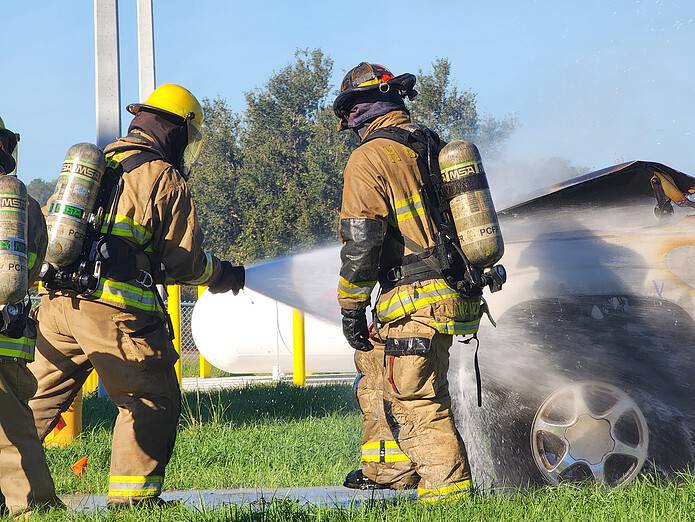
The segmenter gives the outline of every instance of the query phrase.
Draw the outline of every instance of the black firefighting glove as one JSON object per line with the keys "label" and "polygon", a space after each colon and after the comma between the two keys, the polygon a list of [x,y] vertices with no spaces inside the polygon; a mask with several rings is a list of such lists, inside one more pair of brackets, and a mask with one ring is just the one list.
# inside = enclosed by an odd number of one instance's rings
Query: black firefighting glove
{"label": "black firefighting glove", "polygon": [[349,345],[354,349],[366,352],[372,350],[373,346],[369,339],[369,330],[366,317],[365,309],[350,310],[346,309],[341,309],[341,313],[343,317],[342,322],[343,333]]}
{"label": "black firefighting glove", "polygon": [[6,129],[0,129],[0,168],[5,172],[12,172],[15,168],[16,164],[12,154],[14,151],[17,144],[17,137],[14,133]]}
{"label": "black firefighting glove", "polygon": [[213,284],[209,285],[208,289],[213,294],[226,292],[231,290],[235,296],[245,285],[245,270],[244,266],[234,266],[228,261],[222,261],[221,266],[222,270],[220,275],[216,279]]}

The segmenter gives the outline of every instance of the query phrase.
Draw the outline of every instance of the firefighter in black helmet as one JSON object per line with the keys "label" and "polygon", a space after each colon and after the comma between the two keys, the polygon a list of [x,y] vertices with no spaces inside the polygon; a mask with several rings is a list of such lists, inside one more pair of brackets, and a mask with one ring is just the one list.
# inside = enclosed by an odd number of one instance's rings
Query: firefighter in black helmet
{"label": "firefighter in black helmet", "polygon": [[[356,391],[363,417],[362,467],[348,474],[344,486],[363,489],[418,487],[418,496],[425,501],[468,495],[471,483],[465,448],[454,423],[447,380],[449,353],[453,335],[476,333],[480,318],[480,298],[463,295],[450,286],[436,267],[424,269],[408,278],[391,277],[392,269],[404,266],[407,257],[413,258],[434,250],[436,243],[427,208],[421,194],[424,183],[417,151],[389,136],[402,135],[419,136],[426,131],[432,139],[434,155],[438,153],[440,142],[436,134],[412,123],[403,99],[416,97],[415,76],[411,74],[394,75],[384,66],[363,62],[346,74],[333,107],[343,129],[350,129],[359,136],[361,144],[350,156],[344,172],[344,185],[340,217],[341,257],[342,263],[338,286],[338,298],[343,318],[343,332],[349,344],[356,349],[355,362],[359,373]],[[370,335],[366,313],[376,283],[381,287],[380,296],[373,305],[376,323]]]}

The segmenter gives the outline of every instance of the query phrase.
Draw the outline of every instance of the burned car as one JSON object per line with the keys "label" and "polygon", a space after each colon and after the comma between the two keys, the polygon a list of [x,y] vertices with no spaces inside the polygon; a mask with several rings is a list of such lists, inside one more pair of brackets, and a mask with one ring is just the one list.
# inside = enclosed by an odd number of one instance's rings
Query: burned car
{"label": "burned car", "polygon": [[645,469],[670,477],[681,471],[692,470],[694,456],[695,408],[691,376],[695,370],[695,299],[695,206],[688,197],[695,191],[695,179],[662,164],[634,161],[594,172],[539,192],[499,214],[506,250],[503,260],[509,278],[504,290],[486,298],[498,325],[482,324],[480,332],[480,365],[483,382],[483,407],[477,408],[471,349],[452,349],[450,380],[460,432],[467,444],[474,476],[482,487],[522,486],[550,482],[594,480],[614,487],[628,482]]}

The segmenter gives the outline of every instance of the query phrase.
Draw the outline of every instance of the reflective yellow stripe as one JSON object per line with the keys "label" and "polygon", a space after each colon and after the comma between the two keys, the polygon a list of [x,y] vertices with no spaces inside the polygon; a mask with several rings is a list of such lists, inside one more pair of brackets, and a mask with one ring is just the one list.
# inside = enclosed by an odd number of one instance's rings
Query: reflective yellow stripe
{"label": "reflective yellow stripe", "polygon": [[404,454],[393,455],[389,454],[385,454],[383,460],[381,459],[380,455],[361,455],[361,462],[383,462],[387,463],[392,462],[408,462],[411,460]]}
{"label": "reflective yellow stripe", "polygon": [[[381,446],[382,441],[377,441],[375,442],[369,442],[362,445],[362,450],[379,449]],[[397,442],[392,440],[383,441],[385,448],[394,449],[400,449],[400,448]]]}
{"label": "reflective yellow stripe", "polygon": [[130,497],[138,497],[157,496],[161,493],[163,481],[163,476],[158,476],[152,475],[150,476],[110,476],[108,494],[109,496]]}
{"label": "reflective yellow stripe", "polygon": [[106,155],[107,162],[107,166],[114,169],[118,168],[119,165],[126,155],[127,150],[126,152],[111,153]]}
{"label": "reflective yellow stripe", "polygon": [[214,267],[213,255],[208,252],[204,252],[205,258],[205,268],[202,274],[199,278],[185,282],[192,285],[201,285],[207,283],[210,279],[212,275]]}
{"label": "reflective yellow stripe", "polygon": [[[411,460],[401,450],[396,441],[389,440],[387,441],[381,441],[369,442],[362,445],[361,452],[361,462],[407,462]],[[382,453],[382,443],[383,445],[383,456]]]}
{"label": "reflective yellow stripe", "polygon": [[109,476],[109,482],[113,483],[143,484],[149,482],[158,482],[162,483],[164,477],[159,475],[151,475],[147,476]]}
{"label": "reflective yellow stripe", "polygon": [[338,294],[339,298],[345,299],[349,299],[361,302],[364,301],[369,300],[373,289],[376,284],[376,281],[367,281],[356,284],[348,281],[341,276],[339,277]]}
{"label": "reflective yellow stripe", "polygon": [[37,258],[37,254],[34,252],[29,252],[28,261],[28,269],[31,270],[34,266],[36,262]]}
{"label": "reflective yellow stripe", "polygon": [[0,357],[4,357],[15,358],[30,361],[34,361],[35,339],[31,338],[23,337],[17,339],[5,336],[0,334]]}
{"label": "reflective yellow stripe", "polygon": [[439,322],[433,321],[427,323],[434,328],[440,333],[448,335],[471,335],[476,333],[479,329],[480,319],[468,322],[458,321]]}
{"label": "reflective yellow stripe", "polygon": [[[152,237],[152,232],[142,225],[136,222],[130,217],[122,215],[116,215],[111,233],[112,235],[125,238],[131,239],[139,245],[144,245],[150,241]],[[107,233],[109,227],[110,217],[108,214],[104,219],[101,231],[103,233]]]}
{"label": "reflective yellow stripe", "polygon": [[459,295],[457,291],[453,289],[443,282],[435,282],[419,287],[409,288],[394,295],[387,300],[378,304],[376,308],[378,319],[383,322],[389,322],[406,316],[414,312],[425,305],[432,304],[445,299],[454,298]]}
{"label": "reflective yellow stripe", "polygon": [[369,80],[368,80],[357,85],[358,88],[382,83],[380,79],[378,78],[374,78]]}
{"label": "reflective yellow stripe", "polygon": [[425,501],[435,501],[444,498],[450,499],[463,497],[470,494],[471,484],[471,480],[467,479],[450,485],[432,489],[426,488],[418,487],[418,499]]}
{"label": "reflective yellow stripe", "polygon": [[102,278],[96,291],[94,292],[93,297],[102,301],[119,305],[125,305],[145,311],[154,312],[158,310],[158,305],[153,290],[145,289],[133,284]]}
{"label": "reflective yellow stripe", "polygon": [[416,215],[424,216],[425,212],[420,195],[415,195],[411,197],[397,202],[394,204],[397,221],[401,222],[412,218]]}

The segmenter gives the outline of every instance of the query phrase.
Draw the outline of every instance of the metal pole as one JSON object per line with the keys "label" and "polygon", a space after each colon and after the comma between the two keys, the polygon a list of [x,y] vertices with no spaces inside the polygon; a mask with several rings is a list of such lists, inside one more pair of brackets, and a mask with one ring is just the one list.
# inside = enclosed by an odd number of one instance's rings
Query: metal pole
{"label": "metal pole", "polygon": [[139,80],[139,98],[141,102],[144,102],[154,90],[156,85],[154,42],[153,15],[153,7],[152,0],[137,0],[138,54]]}
{"label": "metal pole", "polygon": [[96,123],[97,145],[102,148],[116,139],[120,134],[120,108],[121,104],[120,97],[119,71],[118,4],[117,0],[94,0],[95,65],[96,77]]}
{"label": "metal pole", "polygon": [[[119,51],[118,0],[94,0],[95,69],[96,111],[96,142],[99,147],[104,147],[115,140],[120,134],[120,76]],[[101,382],[99,382],[98,393],[100,397],[108,396]]]}
{"label": "metal pole", "polygon": [[88,375],[88,377],[83,385],[82,389],[84,393],[90,393],[98,390],[99,386],[99,381],[98,376],[95,369]]}
{"label": "metal pole", "polygon": [[167,292],[168,296],[167,301],[168,312],[170,316],[174,332],[174,338],[172,342],[179,357],[175,365],[175,369],[180,387],[182,383],[182,362],[181,358],[182,354],[181,345],[181,313],[180,290],[180,286],[176,285],[167,285]]}
{"label": "metal pole", "polygon": [[[212,365],[205,358],[202,354],[199,354],[199,378],[207,378],[211,377],[212,369]],[[200,297],[204,292],[206,288],[205,286],[198,286],[198,297]]]}
{"label": "metal pole", "polygon": [[293,381],[295,386],[301,387],[305,387],[306,376],[305,349],[304,313],[298,309],[293,309]]}

